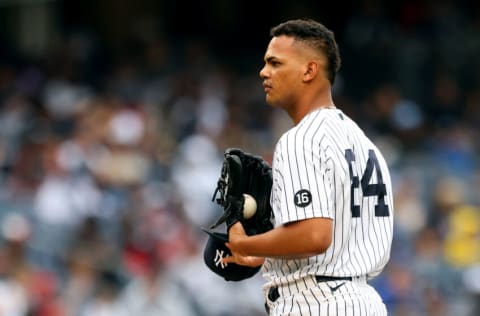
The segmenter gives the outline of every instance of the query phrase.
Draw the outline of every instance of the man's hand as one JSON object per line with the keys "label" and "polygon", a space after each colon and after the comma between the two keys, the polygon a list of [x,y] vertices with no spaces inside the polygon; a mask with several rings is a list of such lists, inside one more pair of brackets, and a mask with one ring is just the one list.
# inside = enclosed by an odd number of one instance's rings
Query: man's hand
{"label": "man's hand", "polygon": [[229,232],[229,242],[226,243],[226,245],[230,250],[232,252],[232,256],[226,257],[222,260],[225,263],[235,263],[239,265],[247,266],[252,267],[257,267],[263,264],[266,259],[262,257],[248,256],[243,253],[240,247],[241,241],[248,237],[243,226],[241,222],[237,222],[230,227]]}

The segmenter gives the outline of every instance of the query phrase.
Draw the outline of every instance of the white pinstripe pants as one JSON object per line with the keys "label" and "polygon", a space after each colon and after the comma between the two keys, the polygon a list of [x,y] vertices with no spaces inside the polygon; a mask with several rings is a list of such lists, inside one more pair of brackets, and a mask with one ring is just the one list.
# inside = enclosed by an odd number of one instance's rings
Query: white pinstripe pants
{"label": "white pinstripe pants", "polygon": [[270,311],[270,316],[351,316],[386,316],[387,312],[386,308],[380,297],[373,287],[367,284],[364,280],[344,281],[332,281],[316,283],[308,282],[306,286],[293,285],[279,289],[280,296],[275,302],[271,302],[268,298],[267,289],[265,293],[266,303]]}

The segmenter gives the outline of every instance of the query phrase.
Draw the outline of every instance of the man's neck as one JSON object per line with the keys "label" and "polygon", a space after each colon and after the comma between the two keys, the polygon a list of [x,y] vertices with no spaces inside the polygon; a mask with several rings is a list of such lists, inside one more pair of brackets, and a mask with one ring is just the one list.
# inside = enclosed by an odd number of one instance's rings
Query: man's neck
{"label": "man's neck", "polygon": [[305,98],[299,102],[298,102],[289,109],[287,109],[287,112],[290,117],[296,126],[305,116],[314,111],[323,108],[335,108],[331,95],[330,90],[329,91],[319,94],[313,98]]}

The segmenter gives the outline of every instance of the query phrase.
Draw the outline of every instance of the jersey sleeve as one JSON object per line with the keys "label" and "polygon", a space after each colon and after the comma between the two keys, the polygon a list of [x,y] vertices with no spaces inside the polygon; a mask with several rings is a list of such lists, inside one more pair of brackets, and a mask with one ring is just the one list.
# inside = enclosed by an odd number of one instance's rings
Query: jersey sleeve
{"label": "jersey sleeve", "polygon": [[295,221],[318,217],[329,218],[333,219],[333,204],[334,199],[333,192],[334,185],[333,180],[333,165],[319,145],[305,138],[298,139],[292,135],[288,135],[279,142],[277,163],[278,183],[280,194],[276,197],[278,206],[277,210],[280,215],[280,222],[283,224]]}

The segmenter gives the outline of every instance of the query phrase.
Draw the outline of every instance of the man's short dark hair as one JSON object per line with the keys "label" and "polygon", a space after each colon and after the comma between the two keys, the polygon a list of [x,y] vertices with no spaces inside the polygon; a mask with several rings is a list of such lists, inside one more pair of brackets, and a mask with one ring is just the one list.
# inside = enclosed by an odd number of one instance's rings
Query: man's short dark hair
{"label": "man's short dark hair", "polygon": [[333,85],[337,73],[340,67],[341,61],[337,44],[334,37],[334,33],[319,22],[309,19],[298,19],[287,21],[276,26],[271,29],[270,34],[272,37],[285,36],[293,37],[296,41],[300,41],[322,53],[327,59],[327,77],[331,84]]}

